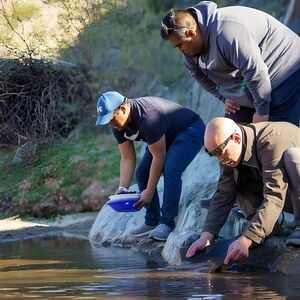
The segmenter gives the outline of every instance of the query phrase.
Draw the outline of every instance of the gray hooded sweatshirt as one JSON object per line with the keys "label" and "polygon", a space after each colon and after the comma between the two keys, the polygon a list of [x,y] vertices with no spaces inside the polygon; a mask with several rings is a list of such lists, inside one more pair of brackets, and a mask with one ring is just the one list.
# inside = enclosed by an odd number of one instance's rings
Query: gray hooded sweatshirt
{"label": "gray hooded sweatshirt", "polygon": [[203,1],[195,6],[188,9],[197,19],[204,43],[203,51],[197,56],[184,55],[184,62],[194,78],[209,92],[221,100],[229,99],[243,106],[252,107],[261,115],[268,114],[271,100],[271,92],[285,80],[300,68],[300,39],[297,34],[271,16],[261,11],[247,7],[235,6],[220,8],[213,2]]}

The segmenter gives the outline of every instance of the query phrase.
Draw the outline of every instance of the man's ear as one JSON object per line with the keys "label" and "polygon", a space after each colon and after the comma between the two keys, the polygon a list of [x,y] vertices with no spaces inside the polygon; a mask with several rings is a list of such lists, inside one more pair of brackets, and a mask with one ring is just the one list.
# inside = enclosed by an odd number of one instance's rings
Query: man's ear
{"label": "man's ear", "polygon": [[241,140],[241,136],[238,132],[234,132],[232,135],[232,137],[233,141],[239,144],[240,144],[242,139]]}
{"label": "man's ear", "polygon": [[194,38],[196,36],[196,32],[192,29],[187,29],[185,32],[186,39],[187,38]]}
{"label": "man's ear", "polygon": [[124,106],[122,105],[120,105],[119,108],[119,114],[124,114],[125,110]]}
{"label": "man's ear", "polygon": [[124,104],[121,104],[119,108],[120,110],[120,112],[124,113],[122,114],[126,113],[127,109],[128,110],[127,104],[126,106],[126,103],[122,103]]}

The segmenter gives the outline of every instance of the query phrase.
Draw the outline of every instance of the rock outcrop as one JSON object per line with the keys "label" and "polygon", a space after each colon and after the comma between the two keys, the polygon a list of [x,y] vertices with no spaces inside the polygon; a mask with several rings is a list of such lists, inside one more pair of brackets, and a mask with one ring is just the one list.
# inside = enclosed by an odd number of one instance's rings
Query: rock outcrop
{"label": "rock outcrop", "polygon": [[[165,243],[159,242],[155,242],[148,238],[135,238],[129,235],[130,230],[144,223],[145,210],[143,209],[137,212],[127,213],[122,213],[116,212],[110,207],[105,204],[100,211],[89,233],[89,239],[92,245],[96,246],[103,245],[110,245],[124,247],[130,247],[142,251],[152,252],[153,251],[159,251],[165,260],[170,264],[176,266],[181,266],[185,261],[185,253],[188,246],[197,238],[202,229],[207,213],[207,204],[215,191],[219,174],[219,169],[217,159],[207,156],[202,149],[185,171],[182,178],[183,184],[178,217],[177,217],[175,230],[169,236]],[[296,272],[292,266],[297,264],[298,260],[296,251],[294,256],[288,255],[294,250],[289,250],[285,247],[284,238],[280,237],[272,237],[265,242],[263,247],[258,247],[250,251],[250,256],[240,264],[235,264],[239,267],[245,267],[262,268],[272,271],[277,270],[287,273],[292,273]],[[223,106],[215,99],[202,90],[196,83],[190,82],[182,92],[188,95],[188,106],[197,111],[206,122],[215,116],[223,115]],[[231,239],[241,234],[244,225],[247,220],[230,215],[220,232],[219,237],[222,239]],[[289,228],[292,221],[292,215],[286,214],[284,224],[285,228]],[[161,199],[163,188],[163,178],[161,178],[158,184],[158,191]],[[207,269],[213,271],[219,266],[213,260],[213,264]],[[131,190],[139,191],[136,185],[131,187]],[[172,99],[172,95],[164,95],[164,97]],[[219,257],[218,262],[222,261]]]}
{"label": "rock outcrop", "polygon": [[[160,249],[165,260],[171,264],[178,265],[181,263],[180,250],[191,235],[201,232],[207,212],[207,203],[213,194],[215,190],[219,174],[219,167],[216,159],[205,154],[204,150],[202,149],[185,171],[182,178],[182,193],[179,208],[179,213],[176,222],[176,227],[169,237],[165,244],[159,243],[152,243],[147,239],[134,239],[128,233],[136,226],[142,225],[144,221],[145,209],[132,213],[120,213],[116,212],[110,207],[105,205],[100,211],[89,234],[90,241],[94,245],[109,244],[127,247],[137,247],[147,249]],[[205,122],[217,115],[223,115],[223,107],[221,103],[213,97],[201,89],[197,83],[190,81],[183,85],[184,88],[179,92],[187,95],[187,105],[199,113]],[[222,228],[220,235],[225,238],[229,238],[232,236],[233,224],[232,220]],[[161,199],[163,188],[163,177],[158,183],[158,189]],[[165,98],[173,99],[177,91],[172,91],[172,94],[164,95]],[[132,190],[138,190],[136,186],[132,186]]]}

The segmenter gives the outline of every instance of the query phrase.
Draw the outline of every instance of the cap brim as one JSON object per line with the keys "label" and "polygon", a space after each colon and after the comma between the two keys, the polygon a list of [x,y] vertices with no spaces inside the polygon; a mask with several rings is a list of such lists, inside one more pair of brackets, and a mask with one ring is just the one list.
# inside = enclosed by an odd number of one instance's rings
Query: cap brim
{"label": "cap brim", "polygon": [[100,116],[98,117],[95,125],[97,126],[100,125],[104,125],[109,123],[113,116],[113,112],[109,113],[103,116]]}

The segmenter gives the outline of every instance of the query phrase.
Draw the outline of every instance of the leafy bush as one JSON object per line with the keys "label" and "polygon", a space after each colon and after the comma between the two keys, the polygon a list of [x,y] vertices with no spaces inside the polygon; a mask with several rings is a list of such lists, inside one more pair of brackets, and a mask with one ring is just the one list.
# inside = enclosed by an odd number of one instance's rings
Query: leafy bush
{"label": "leafy bush", "polygon": [[32,18],[38,15],[40,11],[40,9],[36,4],[13,0],[13,1],[7,3],[1,7],[0,12],[1,12],[0,17],[0,25],[1,31],[6,31],[7,33],[15,31],[17,29],[18,25],[22,24],[23,21],[28,21]]}
{"label": "leafy bush", "polygon": [[11,13],[12,18],[16,20],[25,21],[29,20],[33,17],[37,15],[40,11],[40,9],[35,3],[21,2],[19,1],[14,4],[13,9]]}
{"label": "leafy bush", "polygon": [[78,201],[83,190],[87,188],[91,182],[96,180],[104,185],[111,179],[118,177],[119,173],[119,153],[117,145],[112,135],[95,133],[91,133],[77,129],[77,134],[68,139],[62,140],[52,147],[41,150],[36,158],[31,165],[24,165],[22,168],[6,163],[0,161],[0,179],[1,183],[0,192],[0,196],[8,194],[12,195],[17,202],[21,201],[32,202],[43,201],[53,193],[58,190],[63,190],[66,195]]}

